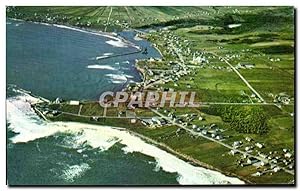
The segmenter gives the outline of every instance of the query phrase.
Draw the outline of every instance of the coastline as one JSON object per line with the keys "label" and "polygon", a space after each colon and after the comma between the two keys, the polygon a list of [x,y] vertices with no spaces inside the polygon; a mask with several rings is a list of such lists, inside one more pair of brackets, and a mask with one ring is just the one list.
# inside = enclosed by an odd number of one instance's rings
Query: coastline
{"label": "coastline", "polygon": [[227,176],[231,177],[235,177],[243,181],[247,184],[253,184],[253,182],[251,182],[243,177],[236,174],[223,171],[213,166],[206,163],[200,161],[189,156],[174,150],[170,147],[167,145],[166,145],[163,143],[158,142],[150,138],[131,130],[127,129],[126,129],[127,131],[136,136],[160,148],[169,152],[177,157],[182,160],[195,166],[201,167],[206,169],[216,171],[221,173]]}
{"label": "coastline", "polygon": [[[227,176],[233,176],[238,178],[248,183],[252,183],[247,180],[244,179],[244,178],[237,175],[226,172],[224,172],[212,166],[197,160],[191,157],[181,153],[174,150],[168,146],[162,143],[157,142],[150,138],[130,130],[126,129],[125,130],[146,141],[151,143],[151,144],[168,151],[180,159],[184,159],[185,162],[191,162],[197,166],[216,171],[221,173]],[[18,19],[15,19],[15,20],[27,22],[31,22],[35,23],[48,25],[62,28],[66,28],[70,30],[76,30],[82,32],[87,32],[91,33],[95,35],[98,35],[124,42],[132,46],[135,44],[127,40],[119,35],[114,35],[114,33],[106,33],[98,31],[91,31],[84,29],[80,28],[80,29],[63,25],[52,24],[29,21],[26,21]],[[139,60],[138,59],[134,65],[135,67],[143,77],[142,82],[145,80],[143,70],[136,65],[136,64]],[[163,57],[162,53],[161,52],[157,47],[152,45],[161,55]],[[34,96],[35,98],[40,99],[42,99],[38,96]],[[139,46],[135,45],[136,47],[135,48],[139,47],[140,48]],[[32,96],[34,95],[30,94],[28,95]],[[133,82],[136,83],[141,83],[139,82]],[[117,127],[111,127],[114,128],[119,128]],[[124,88],[127,89],[127,87]]]}
{"label": "coastline", "polygon": [[100,36],[112,39],[117,41],[122,42],[135,48],[139,50],[142,50],[142,48],[134,43],[115,33],[106,32],[93,30],[94,29],[82,28],[76,27],[69,25],[61,24],[49,23],[33,21],[28,21],[20,19],[12,18],[8,17],[6,18],[12,20],[16,21],[33,23],[38,24],[49,26],[52,26],[60,28],[82,32]]}
{"label": "coastline", "polygon": [[[132,136],[139,138],[146,143],[163,151],[164,151],[182,161],[193,166],[195,168],[199,167],[216,172],[220,173],[230,179],[231,178],[235,178],[247,184],[252,183],[247,180],[246,180],[242,177],[237,176],[237,175],[224,172],[212,166],[197,160],[184,154],[174,150],[168,146],[163,143],[158,142],[152,139],[141,134],[124,127],[120,127],[101,125],[79,122],[75,122],[59,121],[53,122],[42,118],[38,115],[40,119],[51,126],[48,130],[46,129],[45,129],[45,133],[50,135],[57,131],[64,131],[64,128],[69,124],[73,124],[78,126],[79,127],[84,129],[85,128],[81,126],[88,125],[87,129],[89,129],[89,127],[101,128],[102,127],[109,127],[116,130],[125,131],[129,133]],[[28,103],[32,102],[34,103],[42,101],[40,97],[28,93],[21,90],[20,92],[26,97],[19,95],[23,97],[22,100]],[[26,134],[25,136],[25,140],[19,137],[15,139],[17,140],[26,141]],[[31,140],[35,139],[30,136],[28,137],[32,138],[29,140]],[[233,185],[239,185],[241,184],[237,183]],[[97,142],[96,139],[92,139],[92,140]],[[68,129],[72,129],[70,126]],[[120,135],[114,135],[118,137]],[[135,152],[140,152],[138,151],[132,151]],[[60,128],[61,125],[63,129]],[[143,153],[144,154],[148,155],[149,154]],[[54,125],[53,127],[50,125]],[[98,143],[93,143],[96,144]],[[45,124],[44,127],[45,128]]]}
{"label": "coastline", "polygon": [[[87,33],[104,37],[115,40],[122,43],[126,44],[136,49],[137,49],[137,51],[127,54],[134,54],[142,51],[143,50],[140,46],[120,35],[116,33],[110,32],[97,31],[92,29],[82,28],[76,27],[69,25],[61,24],[49,23],[33,21],[28,21],[20,19],[8,17],[5,19],[10,19],[10,20],[22,22],[26,22],[50,26],[72,30],[80,32]],[[144,74],[136,64],[138,62],[143,59],[136,59],[135,63],[133,65],[134,67],[138,72],[142,79],[140,82],[131,82],[136,84],[144,81]],[[125,82],[128,84],[124,84],[119,90],[126,90],[128,87],[129,83]],[[160,54],[162,58],[162,56],[161,52],[155,47],[151,45],[151,46],[157,50]],[[139,31],[133,30],[132,31],[137,33]],[[110,56],[106,57],[102,59],[110,58]],[[116,56],[120,56],[118,55],[114,55],[113,57]],[[142,38],[146,41],[147,39]]]}

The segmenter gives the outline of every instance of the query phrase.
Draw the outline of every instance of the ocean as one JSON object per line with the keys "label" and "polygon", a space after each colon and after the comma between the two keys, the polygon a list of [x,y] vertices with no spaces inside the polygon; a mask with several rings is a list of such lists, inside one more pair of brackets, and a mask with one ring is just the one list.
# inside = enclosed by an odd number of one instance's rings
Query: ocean
{"label": "ocean", "polygon": [[134,52],[138,49],[130,43],[124,43],[115,38],[107,36],[101,36],[92,32],[83,31],[62,26],[54,26],[7,19],[7,99],[6,103],[7,117],[7,176],[9,185],[167,185],[190,184],[221,184],[225,183],[242,184],[243,182],[236,178],[226,176],[218,172],[194,166],[132,135],[123,129],[70,122],[46,122],[39,118],[30,107],[30,103],[38,100],[26,91],[50,100],[60,97],[64,99],[97,99],[100,93],[107,90],[114,91],[121,89],[129,83],[142,80],[134,66],[135,60],[150,57],[160,57],[159,53],[147,41],[134,39],[134,34],[131,30],[118,34],[142,47],[147,47],[148,51],[147,55],[139,53],[100,60],[96,58],[112,55]]}

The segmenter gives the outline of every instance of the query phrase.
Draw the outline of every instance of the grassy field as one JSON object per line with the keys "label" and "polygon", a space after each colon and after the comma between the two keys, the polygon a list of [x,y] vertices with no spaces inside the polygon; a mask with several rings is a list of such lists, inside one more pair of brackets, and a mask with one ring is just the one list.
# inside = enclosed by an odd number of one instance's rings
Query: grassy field
{"label": "grassy field", "polygon": [[[231,145],[233,142],[243,140],[248,137],[265,145],[260,151],[265,152],[275,151],[281,153],[284,148],[294,151],[295,132],[294,103],[295,88],[294,25],[294,9],[290,7],[8,7],[6,16],[28,20],[63,24],[105,31],[116,31],[135,28],[148,28],[152,31],[142,36],[152,42],[163,53],[163,59],[159,61],[142,60],[136,64],[141,68],[154,71],[159,69],[158,74],[168,70],[173,71],[174,67],[170,62],[181,62],[176,54],[170,50],[171,44],[180,50],[186,65],[192,70],[191,74],[185,76],[175,81],[157,85],[155,88],[193,91],[197,93],[196,101],[209,102],[259,103],[259,101],[248,87],[223,59],[225,59],[232,65],[263,98],[269,105],[256,106],[263,110],[268,129],[265,133],[259,134],[242,133],[232,128],[230,123],[225,121],[220,114],[211,112],[209,107],[172,109],[168,108],[162,108],[158,111],[163,112],[167,109],[177,115],[194,114],[201,116],[206,120],[194,120],[193,124],[200,126],[215,124],[224,131],[223,135],[228,137],[223,142]],[[214,167],[221,171],[237,175],[254,183],[272,184],[277,183],[290,183],[295,177],[282,171],[272,174],[268,173],[260,177],[250,175],[258,170],[252,165],[242,167],[237,164],[238,155],[228,155],[229,149],[207,139],[192,136],[185,131],[178,131],[178,127],[171,125],[154,128],[146,128],[139,122],[132,125],[128,119],[102,119],[98,121],[92,121],[88,118],[63,114],[51,120],[75,121],[124,127],[163,143],[175,150]],[[83,104],[80,115],[101,116],[105,113],[99,104]],[[78,114],[80,106],[61,105],[60,107],[53,105],[53,109]],[[276,97],[282,94],[289,97],[289,104],[271,105]],[[197,64],[192,62],[194,55],[191,53],[200,53],[210,62]],[[151,117],[156,115],[149,110],[139,108],[134,111],[137,116]],[[107,110],[106,116],[117,116],[124,108],[111,108]],[[238,65],[243,63],[252,64],[254,68],[238,68]],[[245,143],[242,148],[252,145]]]}

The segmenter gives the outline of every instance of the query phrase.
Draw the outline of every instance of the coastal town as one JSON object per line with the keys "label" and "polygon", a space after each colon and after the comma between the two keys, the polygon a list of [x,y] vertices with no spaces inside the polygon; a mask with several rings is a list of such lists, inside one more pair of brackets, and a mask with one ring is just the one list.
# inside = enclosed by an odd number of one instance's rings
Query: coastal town
{"label": "coastal town", "polygon": [[[136,67],[143,77],[141,82],[129,83],[123,91],[130,93],[155,91],[161,93],[166,92],[170,93],[180,91],[196,92],[195,102],[200,106],[191,108],[187,107],[177,108],[169,106],[160,107],[158,103],[145,107],[127,106],[126,102],[116,107],[103,107],[96,101],[74,100],[65,100],[61,98],[32,105],[33,109],[45,120],[56,121],[75,121],[103,125],[110,125],[125,128],[136,135],[145,136],[155,144],[167,145],[166,150],[172,152],[180,153],[181,157],[198,165],[213,169],[229,175],[236,176],[250,184],[279,183],[293,184],[295,174],[294,125],[294,84],[294,73],[289,69],[294,67],[293,59],[290,59],[290,52],[270,53],[272,48],[276,49],[275,45],[257,34],[251,36],[257,40],[248,44],[238,42],[237,38],[248,40],[249,33],[239,36],[234,33],[228,38],[219,30],[241,30],[242,24],[230,23],[221,29],[211,24],[179,27],[175,25],[154,28],[150,30],[135,27],[133,23],[112,18],[114,8],[111,8],[107,18],[96,21],[104,26],[103,32],[118,25],[123,30],[134,30],[137,38],[150,41],[153,47],[160,52],[161,57],[136,60]],[[42,16],[35,12],[34,17],[40,22],[54,23],[69,20],[67,16],[55,16],[48,14]],[[222,15],[221,10],[213,11],[200,11],[179,19],[193,18],[197,15],[208,17],[212,15]],[[90,21],[82,22],[82,17],[77,17],[75,27],[89,28],[95,24]],[[154,23],[159,21],[152,17],[142,18],[141,23]],[[235,14],[251,14],[244,10],[230,9]],[[283,43],[280,48],[294,46],[290,41],[276,43]],[[219,31],[220,37],[211,37]],[[147,50],[140,46],[146,55]],[[197,33],[205,35],[199,38]],[[173,17],[170,22],[179,18]]]}

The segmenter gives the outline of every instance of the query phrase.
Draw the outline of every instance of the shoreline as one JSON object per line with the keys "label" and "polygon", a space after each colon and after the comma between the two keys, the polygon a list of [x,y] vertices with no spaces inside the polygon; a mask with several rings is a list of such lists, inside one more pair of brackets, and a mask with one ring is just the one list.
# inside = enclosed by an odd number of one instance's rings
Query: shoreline
{"label": "shoreline", "polygon": [[174,150],[166,144],[158,142],[152,139],[134,131],[130,130],[125,128],[125,130],[134,135],[149,143],[154,145],[159,148],[161,148],[166,151],[171,152],[169,153],[188,163],[192,165],[197,167],[201,167],[206,169],[215,171],[219,172],[224,175],[230,177],[237,178],[243,181],[247,184],[253,184],[255,183],[251,182],[243,177],[236,174],[223,171],[213,166],[206,163],[200,161],[189,156]]}
{"label": "shoreline", "polygon": [[[28,21],[20,19],[8,17],[5,18],[8,19],[15,21],[33,23],[42,25],[51,26],[59,28],[62,28],[70,30],[74,30],[79,32],[88,33],[116,40],[117,41],[124,43],[138,50],[135,53],[141,52],[143,50],[140,46],[120,35],[116,33],[110,32],[96,31],[95,29],[91,29],[76,27],[69,25],[61,24],[49,23],[33,21]],[[144,74],[136,64],[141,60],[144,60],[142,59],[136,59],[135,63],[133,63],[133,67],[137,70],[139,74],[142,79],[140,82],[131,82],[135,84],[144,82]],[[121,90],[126,90],[128,87],[129,83],[126,82],[120,89]],[[160,53],[161,57],[163,57],[160,51],[155,47],[154,47],[151,42],[151,46],[155,49]],[[136,34],[139,32],[134,29],[130,30],[129,31],[135,32]],[[148,39],[142,38],[143,40],[147,40]],[[104,58],[108,58],[110,57],[106,57]]]}
{"label": "shoreline", "polygon": [[139,50],[142,50],[142,48],[129,40],[121,36],[116,33],[110,32],[97,31],[93,29],[75,27],[71,25],[61,24],[49,23],[33,21],[27,21],[25,20],[8,17],[5,18],[8,19],[16,21],[33,23],[38,24],[49,26],[52,26],[65,29],[72,30],[80,32],[88,33],[112,39],[117,41],[122,42],[131,46]]}
{"label": "shoreline", "polygon": [[[135,132],[131,130],[125,128],[123,129],[134,135],[146,141],[159,148],[163,148],[162,150],[168,151],[171,154],[179,158],[179,159],[183,159],[186,162],[192,162],[192,165],[198,166],[207,169],[219,172],[226,176],[235,177],[241,180],[245,181],[245,183],[251,183],[251,182],[238,175],[226,172],[225,172],[210,165],[202,162],[184,154],[174,150],[167,145],[163,143],[158,142],[152,139],[141,134]],[[93,34],[102,36],[120,41],[122,41],[132,46],[134,45],[140,48],[139,46],[119,35],[114,35],[114,33],[108,33],[97,31],[91,31],[84,28],[74,28],[73,26],[61,25],[45,23],[31,21],[27,21],[19,19],[15,19],[11,18],[9,19],[26,22],[30,22],[58,27],[62,28],[66,28],[70,30],[76,30],[82,32],[88,32]],[[143,70],[136,65],[139,60],[135,61],[134,66],[139,72],[143,77],[141,82],[132,82],[135,83],[141,83],[145,80]],[[160,50],[155,46],[151,43],[151,47],[155,48],[160,54],[162,58],[163,56]],[[33,94],[29,94],[29,95],[38,98],[36,99],[41,99],[41,97],[32,95]],[[122,128],[120,127],[111,127],[114,128]],[[88,123],[81,123],[83,124],[87,124],[91,125]],[[126,90],[128,86],[126,86],[125,89]],[[142,38],[146,40],[148,39]],[[100,125],[95,125],[98,126]]]}
{"label": "shoreline", "polygon": [[[92,124],[88,123],[71,121],[54,121],[53,123],[56,124],[56,123],[64,125],[64,123],[69,124],[75,123],[73,124],[83,125],[94,126],[95,128],[108,127],[112,129],[129,132],[128,133],[131,135],[137,138],[139,138],[146,143],[166,152],[176,158],[183,161],[183,162],[193,166],[194,167],[199,167],[216,172],[220,173],[230,179],[231,178],[235,178],[239,180],[240,181],[244,182],[244,184],[248,184],[252,182],[250,182],[241,177],[234,174],[224,172],[214,167],[202,162],[197,160],[182,153],[174,150],[170,147],[167,145],[163,143],[161,143],[134,131],[128,128],[122,127],[113,126],[101,125]],[[30,94],[25,94],[26,97],[28,96],[32,97],[34,101],[41,101],[41,97]],[[40,115],[37,114],[41,120],[45,121],[48,124],[50,124],[53,122],[48,120],[43,119]],[[233,186],[234,185],[241,185],[238,183],[232,183]],[[227,182],[229,182],[228,179],[223,181]],[[24,99],[25,102],[27,102],[27,98]],[[148,155],[147,153],[143,153],[141,154]],[[135,150],[132,152],[141,152],[139,151],[135,151]],[[167,172],[166,170],[162,169],[163,170]],[[19,95],[17,96],[21,96],[23,95]],[[159,161],[157,161],[158,163],[159,165]],[[182,170],[186,170],[188,169],[184,169]]]}

